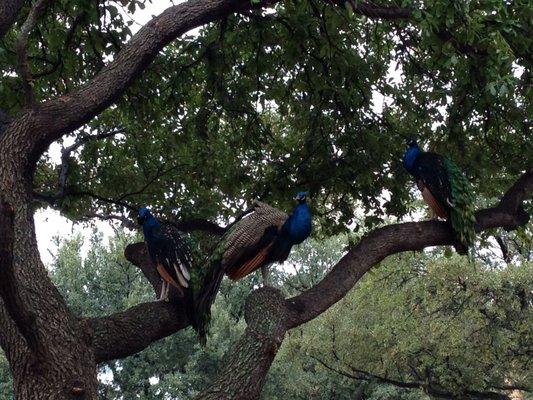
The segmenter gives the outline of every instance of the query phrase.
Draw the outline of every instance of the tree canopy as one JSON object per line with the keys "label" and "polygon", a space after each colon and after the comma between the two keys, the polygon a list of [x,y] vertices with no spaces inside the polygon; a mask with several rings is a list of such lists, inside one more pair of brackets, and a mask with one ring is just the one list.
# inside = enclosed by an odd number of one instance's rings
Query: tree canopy
{"label": "tree canopy", "polygon": [[[124,213],[121,202],[136,205],[149,204],[166,214],[179,212],[181,218],[228,218],[255,196],[286,207],[295,189],[309,189],[323,228],[334,233],[353,223],[375,223],[390,215],[403,216],[407,211],[410,184],[399,162],[406,136],[418,136],[427,147],[450,156],[467,172],[480,196],[492,200],[528,165],[528,158],[515,156],[531,146],[527,121],[529,101],[528,80],[530,75],[528,23],[528,2],[410,2],[395,5],[411,10],[409,18],[388,20],[358,15],[318,1],[282,2],[265,12],[251,11],[230,16],[170,43],[119,101],[81,129],[85,134],[121,131],[116,135],[86,143],[70,154],[68,178],[60,191],[56,165],[44,157],[37,172],[36,191],[46,195],[61,194],[55,204],[68,215],[77,218],[101,213]],[[64,93],[88,80],[117,54],[131,35],[132,21],[124,11],[151,5],[146,2],[95,2],[64,1],[51,4],[37,29],[31,33],[28,52],[36,100],[44,100]],[[22,105],[20,77],[13,76],[15,31],[4,39],[1,64],[5,70],[0,107],[15,113]],[[354,216],[355,205],[364,209],[365,218]],[[112,205],[104,199],[119,201]]]}

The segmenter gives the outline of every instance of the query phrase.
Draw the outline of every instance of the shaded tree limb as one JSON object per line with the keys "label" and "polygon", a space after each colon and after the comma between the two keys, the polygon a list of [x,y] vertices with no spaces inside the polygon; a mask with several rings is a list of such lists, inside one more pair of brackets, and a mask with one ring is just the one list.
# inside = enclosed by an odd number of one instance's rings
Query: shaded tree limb
{"label": "shaded tree limb", "polygon": [[267,286],[252,292],[246,300],[245,310],[246,330],[233,349],[226,356],[223,368],[209,387],[194,398],[200,400],[222,400],[245,399],[258,399],[268,371],[283,341],[287,329],[285,325],[285,312],[284,299],[280,290]]}
{"label": "shaded tree limb", "polygon": [[511,262],[511,256],[509,252],[509,249],[507,245],[501,235],[493,235],[496,241],[500,248],[502,255],[503,260],[508,264]]}
{"label": "shaded tree limb", "polygon": [[[70,93],[48,101],[39,105],[20,118],[30,118],[31,131],[32,135],[27,138],[31,147],[27,161],[32,166],[50,144],[65,134],[78,128],[118,99],[132,82],[155,58],[163,47],[179,36],[192,29],[223,18],[232,13],[275,5],[279,0],[260,1],[256,3],[249,0],[192,0],[170,7],[149,22],[135,34],[110,63],[105,66],[92,80]],[[373,16],[384,18],[393,15],[398,18],[399,10],[396,6],[391,14],[384,11],[388,9],[363,3],[355,6],[362,13],[365,5],[371,11]],[[344,6],[344,3],[337,1],[329,4]]]}
{"label": "shaded tree limb", "polygon": [[17,18],[24,1],[22,0],[4,0],[0,2],[0,39],[4,37],[7,32],[15,22]]}
{"label": "shaded tree limb", "polygon": [[[312,355],[310,357],[325,368],[335,373],[348,378],[351,379],[363,381],[373,381],[371,380],[405,389],[420,389],[432,396],[445,399],[457,399],[459,395],[447,391],[436,388],[425,382],[403,381],[392,379],[350,367],[351,373],[334,367],[317,357]],[[468,399],[480,399],[503,400],[510,400],[509,396],[504,394],[491,391],[466,390],[461,398]],[[510,388],[504,390],[515,390]]]}
{"label": "shaded tree limb", "polygon": [[71,145],[63,148],[61,152],[61,163],[59,171],[57,190],[55,194],[34,193],[34,199],[45,202],[54,208],[58,208],[61,202],[69,193],[67,185],[68,175],[70,167],[70,163],[69,163],[72,153],[85,144],[91,141],[105,139],[125,132],[125,129],[118,129],[93,135],[86,135],[82,136]]}
{"label": "shaded tree limb", "polygon": [[107,132],[104,132],[93,135],[82,136],[71,145],[62,149],[61,154],[61,163],[59,175],[58,193],[55,195],[60,198],[65,196],[66,190],[66,185],[68,176],[69,168],[69,160],[72,153],[80,147],[87,143],[91,141],[105,139],[125,132],[125,128],[121,128]]}
{"label": "shaded tree limb", "polygon": [[43,11],[46,5],[49,0],[37,0],[37,2],[32,6],[26,19],[21,28],[16,40],[17,68],[19,75],[22,80],[23,92],[24,90],[26,104],[31,104],[34,102],[33,85],[33,78],[28,61],[27,49],[28,45],[28,38],[31,32],[34,28],[40,15]]}
{"label": "shaded tree limb", "polygon": [[[285,300],[284,323],[286,330],[293,328],[318,316],[342,298],[368,270],[386,257],[403,251],[418,250],[431,246],[453,244],[453,234],[447,222],[423,221],[389,225],[372,231],[367,235],[334,266],[321,282],[299,295]],[[141,321],[134,325],[135,329],[125,335],[135,341],[137,336],[149,333],[150,339],[145,341],[145,347],[152,341],[158,340],[171,333],[168,329],[169,324],[177,322],[167,320],[169,314],[166,310],[169,305],[156,303],[145,303],[120,313],[104,318],[92,318],[91,324],[98,327],[99,336],[108,338],[101,343],[99,338],[94,339],[95,347],[99,348],[98,359],[103,361],[112,359],[116,352],[115,347],[123,348],[129,339],[124,336],[118,342],[113,335],[113,321],[117,318],[125,324],[130,320],[138,321],[138,312],[143,312],[144,307],[149,308],[156,316],[160,308],[162,312],[159,318],[154,316],[145,322]],[[530,198],[533,193],[533,171],[528,171],[519,178],[503,197],[498,206],[477,212],[477,231],[500,227],[520,226],[528,222],[529,216],[521,214],[523,201]],[[125,257],[141,269],[153,285],[156,279],[145,249],[144,243],[137,243],[126,248]],[[184,313],[179,318],[180,323],[172,326],[182,328],[186,317]],[[120,353],[124,356],[130,355],[142,349],[136,348],[130,352]],[[176,304],[177,309],[184,310],[184,305],[178,300]],[[107,330],[109,335],[104,335]]]}

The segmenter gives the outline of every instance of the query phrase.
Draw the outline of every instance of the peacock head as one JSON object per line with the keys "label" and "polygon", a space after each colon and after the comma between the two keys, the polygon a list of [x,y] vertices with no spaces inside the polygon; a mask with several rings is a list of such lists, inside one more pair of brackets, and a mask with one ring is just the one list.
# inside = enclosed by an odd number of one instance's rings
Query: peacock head
{"label": "peacock head", "polygon": [[421,152],[421,150],[417,143],[415,139],[409,137],[406,141],[408,148],[404,154],[403,159],[403,165],[407,171],[411,171],[416,159]]}
{"label": "peacock head", "polygon": [[152,213],[151,215],[150,209],[146,207],[143,207],[139,209],[138,214],[138,218],[137,220],[140,225],[144,225],[146,221],[147,221],[153,218]]}
{"label": "peacock head", "polygon": [[406,144],[409,148],[414,147],[419,147],[415,138],[411,137],[407,137],[409,138],[406,138]]}
{"label": "peacock head", "polygon": [[296,201],[300,204],[302,204],[306,202],[307,192],[302,192],[304,191],[297,193],[294,199]]}

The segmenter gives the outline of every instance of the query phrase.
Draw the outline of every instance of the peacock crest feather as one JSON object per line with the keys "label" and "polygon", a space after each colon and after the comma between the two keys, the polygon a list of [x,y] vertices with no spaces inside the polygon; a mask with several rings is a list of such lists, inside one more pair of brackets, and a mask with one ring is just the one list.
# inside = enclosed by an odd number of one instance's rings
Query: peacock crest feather
{"label": "peacock crest feather", "polygon": [[456,164],[445,158],[443,163],[448,174],[453,202],[450,208],[449,215],[449,219],[457,240],[462,247],[462,252],[467,253],[467,249],[471,247],[475,239],[475,222],[474,193],[469,181],[463,174]]}

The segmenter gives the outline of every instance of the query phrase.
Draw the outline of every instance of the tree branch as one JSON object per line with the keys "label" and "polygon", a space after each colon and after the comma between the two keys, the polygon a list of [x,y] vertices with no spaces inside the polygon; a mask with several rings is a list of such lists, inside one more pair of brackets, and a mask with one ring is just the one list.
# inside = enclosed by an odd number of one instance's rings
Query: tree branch
{"label": "tree branch", "polygon": [[14,211],[11,205],[0,199],[0,294],[8,314],[34,354],[40,354],[39,349],[40,349],[37,332],[35,325],[35,316],[25,307],[25,303],[19,292],[20,288],[16,278],[13,263],[14,222]]}
{"label": "tree branch", "polygon": [[[291,329],[314,318],[341,299],[369,269],[388,256],[402,251],[419,250],[431,246],[453,244],[453,233],[446,222],[424,221],[425,222],[396,224],[377,229],[365,236],[357,246],[346,254],[332,269],[321,282],[298,296],[285,300],[284,323],[286,329]],[[99,337],[95,339],[95,346],[98,350],[98,358],[101,362],[118,356],[115,347],[121,348],[119,353],[121,357],[136,353],[153,342],[173,333],[171,327],[178,330],[187,326],[184,304],[178,301],[175,306],[184,314],[170,314],[167,310],[167,305],[142,304],[122,313],[103,318],[93,318],[90,324],[98,327]],[[523,201],[530,198],[533,192],[533,172],[528,170],[511,188],[504,196],[498,206],[477,212],[477,231],[503,226],[518,226],[527,223],[528,219],[521,213]],[[127,246],[125,253],[127,259],[141,268],[156,290],[159,278],[151,265],[144,242]],[[131,331],[123,332],[118,340],[113,337],[115,317],[124,326],[128,326],[128,321],[132,319]],[[139,313],[145,315],[144,310],[149,310],[154,313],[145,320],[138,317]],[[137,345],[128,351],[128,343],[131,339]],[[269,355],[261,353],[261,362],[267,362]],[[138,336],[148,335],[148,339],[142,341],[142,348]],[[157,315],[160,306],[163,312]],[[108,329],[110,336],[103,334]]]}
{"label": "tree branch", "polygon": [[[29,158],[29,163],[34,163],[51,143],[65,134],[78,128],[118,99],[135,78],[152,62],[161,49],[177,37],[192,29],[223,18],[232,13],[276,4],[280,0],[264,0],[257,3],[247,0],[192,0],[171,7],[149,22],[125,45],[112,62],[107,65],[90,81],[73,92],[42,104],[34,110],[31,118],[33,127],[31,141],[32,146]],[[372,16],[384,18],[409,16],[408,12],[401,13],[399,8],[395,7],[389,12],[387,7],[379,7],[363,3],[356,5],[356,10],[360,10],[362,14],[369,11]],[[336,1],[330,4],[344,6],[344,2]]]}
{"label": "tree branch", "polygon": [[[297,296],[286,300],[290,312],[288,323],[291,329],[316,317],[344,297],[347,293],[363,275],[375,265],[390,255],[406,251],[421,250],[426,247],[453,244],[453,234],[449,224],[445,222],[429,221],[423,221],[389,225],[372,231],[362,239],[358,245],[347,253],[317,285]],[[522,175],[503,197],[499,204],[495,207],[476,212],[476,232],[498,227],[503,227],[507,229],[514,229],[527,223],[530,216],[525,212],[522,206],[523,201],[530,198],[533,192],[533,169]]]}
{"label": "tree branch", "polygon": [[84,320],[88,325],[92,337],[96,362],[99,363],[132,355],[144,349],[154,342],[187,327],[190,323],[186,315],[185,304],[181,301],[175,301],[171,303],[161,301],[140,304],[120,313],[102,318],[92,318]]}
{"label": "tree branch", "polygon": [[24,0],[2,0],[0,3],[0,39],[4,37],[7,32],[15,22],[22,6]]}
{"label": "tree branch", "polygon": [[115,101],[141,72],[146,69],[163,47],[179,36],[190,30],[221,18],[233,12],[252,8],[252,2],[248,0],[192,0],[171,7],[145,25],[116,56],[114,60],[104,67],[90,82],[71,93],[44,103],[39,106],[34,120],[35,126],[34,132],[39,132],[33,143],[34,147],[31,152],[30,161],[35,162],[48,145],[59,138],[64,134],[77,128],[89,120]]}
{"label": "tree branch", "polygon": [[[457,394],[445,391],[431,386],[424,382],[412,382],[400,381],[381,376],[364,371],[352,368],[350,368],[353,373],[349,373],[334,367],[328,364],[319,358],[312,355],[310,357],[327,369],[338,374],[351,379],[367,381],[376,380],[382,383],[398,387],[404,389],[421,389],[428,394],[439,398],[448,399],[458,399]],[[484,391],[468,390],[464,392],[464,399],[481,399],[504,400],[508,400],[511,398],[504,394],[491,391]]]}
{"label": "tree branch", "polygon": [[49,0],[38,0],[31,8],[26,20],[25,20],[17,37],[16,44],[16,48],[18,65],[17,67],[19,75],[22,80],[23,90],[24,91],[26,104],[32,104],[34,100],[33,89],[32,87],[33,83],[33,78],[28,61],[27,51],[29,35],[37,23],[38,18],[45,8],[46,4]]}

